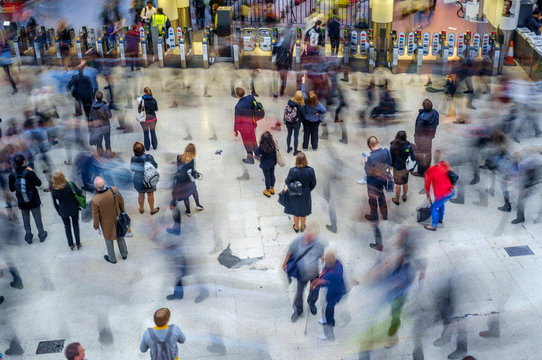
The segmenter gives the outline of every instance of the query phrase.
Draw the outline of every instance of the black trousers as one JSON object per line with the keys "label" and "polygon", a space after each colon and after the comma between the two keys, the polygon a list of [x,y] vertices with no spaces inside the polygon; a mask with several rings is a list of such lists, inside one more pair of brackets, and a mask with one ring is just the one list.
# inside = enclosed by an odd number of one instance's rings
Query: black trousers
{"label": "black trousers", "polygon": [[283,96],[284,94],[287,83],[288,68],[286,67],[287,68],[282,68],[278,69],[281,83],[280,86],[280,96]]}
{"label": "black trousers", "polygon": [[314,122],[309,121],[303,121],[304,129],[303,144],[302,148],[305,149],[309,148],[308,147],[309,141],[310,138],[311,146],[315,151],[318,147],[318,133],[320,121]]}
{"label": "black trousers", "polygon": [[275,172],[275,168],[274,166],[268,169],[262,169],[264,176],[266,189],[268,190],[272,187],[274,187],[275,181],[275,177],[274,170]]}
{"label": "black trousers", "polygon": [[370,214],[374,220],[378,220],[379,216],[378,215],[378,207],[382,215],[383,219],[387,219],[388,213],[387,209],[387,205],[385,197],[383,185],[376,186],[367,184],[368,194],[368,200],[370,208]]}
{"label": "black trousers", "polygon": [[[62,217],[62,220],[64,224],[66,236],[67,236],[68,244],[69,246],[73,246],[72,227],[73,224],[73,232],[75,236],[76,244],[80,246],[80,233],[78,221],[78,216],[71,216],[71,217]],[[71,218],[71,225],[70,222],[70,218]]]}
{"label": "black trousers", "polygon": [[[303,311],[303,295],[304,289],[307,284],[314,279],[305,281],[301,281],[297,278],[297,289],[296,296],[294,302],[294,306],[298,314],[301,314]],[[308,296],[307,301],[310,305],[314,305],[318,299],[319,294],[318,289],[310,291]]]}
{"label": "black trousers", "polygon": [[287,148],[291,150],[291,142],[292,132],[294,136],[294,150],[297,151],[298,149],[298,141],[300,126],[300,122],[297,122],[293,125],[288,125],[286,126],[287,130]]}

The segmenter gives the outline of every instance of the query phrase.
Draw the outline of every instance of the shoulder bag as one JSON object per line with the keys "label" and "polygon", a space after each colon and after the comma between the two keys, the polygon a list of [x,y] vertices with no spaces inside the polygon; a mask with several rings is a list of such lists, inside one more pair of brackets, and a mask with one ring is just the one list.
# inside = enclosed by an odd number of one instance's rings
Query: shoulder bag
{"label": "shoulder bag", "polygon": [[137,113],[136,118],[137,121],[141,122],[145,122],[146,120],[146,114],[144,100],[143,98],[141,101],[141,111]]}
{"label": "shoulder bag", "polygon": [[284,167],[285,166],[285,162],[284,158],[281,153],[279,147],[278,143],[275,139],[275,145],[276,159],[277,163],[280,167]]}
{"label": "shoulder bag", "polygon": [[314,245],[314,242],[306,248],[298,257],[290,256],[286,264],[286,272],[288,277],[288,281],[291,282],[291,278],[298,278],[300,274],[299,275],[299,270],[297,266],[297,263],[311,250]]}
{"label": "shoulder bag", "polygon": [[117,217],[116,228],[117,238],[124,237],[126,234],[131,222],[130,218],[124,210],[125,209],[121,209],[121,213],[119,215],[116,200],[116,194],[111,187],[109,189],[113,195],[115,210]]}
{"label": "shoulder bag", "polygon": [[71,189],[72,192],[80,209],[85,209],[87,205],[85,194],[86,193],[82,192],[82,195],[77,194],[74,184],[71,181],[67,183]]}

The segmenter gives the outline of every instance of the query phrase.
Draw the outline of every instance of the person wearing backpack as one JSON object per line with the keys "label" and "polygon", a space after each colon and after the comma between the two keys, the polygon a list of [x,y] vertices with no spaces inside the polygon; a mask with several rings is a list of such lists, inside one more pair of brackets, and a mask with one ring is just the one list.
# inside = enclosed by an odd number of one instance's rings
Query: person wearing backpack
{"label": "person wearing backpack", "polygon": [[51,193],[53,200],[53,204],[57,212],[63,221],[69,247],[73,252],[74,246],[72,234],[72,225],[77,247],[77,249],[81,248],[79,224],[78,221],[80,205],[76,196],[85,198],[82,190],[78,188],[76,184],[67,180],[63,172],[59,170],[54,170],[51,176],[51,182],[52,188]]}
{"label": "person wearing backpack", "polygon": [[142,339],[140,345],[140,351],[144,353],[150,349],[150,354],[151,360],[179,360],[179,351],[177,343],[185,343],[186,337],[177,325],[173,324],[168,325],[171,314],[169,308],[161,308],[155,312],[154,317],[155,327],[146,329],[142,336]]}
{"label": "person wearing backpack", "polygon": [[103,94],[101,91],[97,91],[95,96],[97,101],[92,105],[89,116],[89,145],[96,145],[98,152],[102,156],[104,152],[102,143],[105,142],[106,152],[111,153],[111,139],[110,141],[111,129],[110,120],[112,116],[111,112],[107,104],[103,99]]}
{"label": "person wearing backpack", "polygon": [[302,92],[298,90],[295,94],[294,97],[289,100],[287,105],[285,109],[283,120],[286,126],[287,130],[287,151],[289,154],[292,150],[291,143],[291,138],[293,133],[294,137],[294,157],[298,152],[298,143],[299,131],[302,123],[305,119],[305,105],[304,96]]}
{"label": "person wearing backpack", "polygon": [[156,184],[158,179],[157,164],[151,154],[145,154],[145,150],[144,145],[140,142],[135,142],[133,146],[133,151],[134,155],[131,159],[131,163],[130,165],[131,169],[134,173],[133,178],[133,184],[135,189],[138,193],[139,212],[143,215],[144,211],[145,194],[147,194],[147,198],[150,209],[150,214],[153,215],[159,212],[160,208],[154,208],[154,193],[156,190]]}
{"label": "person wearing backpack", "polygon": [[30,214],[31,212],[38,229],[38,237],[41,242],[45,241],[47,234],[43,226],[40,207],[41,203],[37,187],[41,186],[41,181],[31,167],[26,167],[26,160],[23,155],[19,154],[14,157],[15,170],[9,177],[9,188],[11,192],[15,192],[18,202],[18,206],[22,214],[25,232],[25,241],[31,245],[33,238],[30,222]]}
{"label": "person wearing backpack", "polygon": [[324,36],[321,30],[322,20],[317,20],[314,26],[308,30],[305,36],[306,54],[308,56],[318,56],[319,52],[319,47],[324,44]]}

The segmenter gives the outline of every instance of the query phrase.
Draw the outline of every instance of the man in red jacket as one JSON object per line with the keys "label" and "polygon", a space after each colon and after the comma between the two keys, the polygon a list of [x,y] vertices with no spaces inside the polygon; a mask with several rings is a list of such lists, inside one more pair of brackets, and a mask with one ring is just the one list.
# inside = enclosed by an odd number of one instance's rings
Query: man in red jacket
{"label": "man in red jacket", "polygon": [[245,163],[250,164],[254,163],[255,152],[257,147],[257,142],[255,134],[255,130],[257,126],[255,119],[254,121],[255,100],[252,95],[245,96],[245,90],[239,87],[234,90],[236,95],[239,100],[235,108],[235,114],[234,131],[236,138],[240,134],[247,153],[246,159],[241,160]]}
{"label": "man in red jacket", "polygon": [[[425,181],[425,193],[431,204],[430,208],[432,217],[432,221],[431,225],[425,225],[424,228],[431,231],[436,231],[438,223],[442,223],[444,214],[446,201],[453,197],[455,193],[454,189],[448,173],[452,170],[448,162],[444,161],[438,161],[440,157],[440,152],[437,150],[434,155],[434,157],[438,162],[426,170],[424,175]],[[433,185],[434,201],[431,201],[430,189]]]}

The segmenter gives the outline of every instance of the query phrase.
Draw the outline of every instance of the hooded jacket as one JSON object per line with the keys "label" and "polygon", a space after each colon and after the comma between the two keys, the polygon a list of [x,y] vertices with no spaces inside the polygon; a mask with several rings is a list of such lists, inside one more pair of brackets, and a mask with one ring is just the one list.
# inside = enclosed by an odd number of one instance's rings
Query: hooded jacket
{"label": "hooded jacket", "polygon": [[415,129],[415,136],[429,136],[432,138],[434,138],[436,131],[436,129],[439,124],[439,113],[434,109],[427,111],[420,109],[419,114],[416,120]]}
{"label": "hooded jacket", "polygon": [[[157,101],[150,95],[146,94],[142,96],[142,99],[145,107],[146,117],[146,122],[148,122],[156,120],[156,111],[158,111]],[[141,101],[138,107],[138,111],[141,112]]]}
{"label": "hooded jacket", "polygon": [[92,121],[101,120],[103,126],[104,123],[108,123],[112,116],[112,114],[106,102],[102,101],[97,101],[92,105],[91,110],[89,114],[89,120]]}
{"label": "hooded jacket", "polygon": [[234,131],[250,131],[255,129],[257,125],[253,117],[254,112],[255,108],[255,98],[251,95],[247,95],[240,99],[239,100],[235,107],[235,111],[234,116],[235,116]]}

